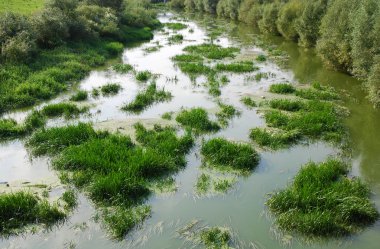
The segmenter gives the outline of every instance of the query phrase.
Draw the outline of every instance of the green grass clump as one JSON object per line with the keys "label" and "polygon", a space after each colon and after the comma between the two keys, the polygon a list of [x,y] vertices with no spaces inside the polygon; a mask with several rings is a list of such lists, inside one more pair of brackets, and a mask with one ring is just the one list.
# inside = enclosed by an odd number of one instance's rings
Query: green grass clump
{"label": "green grass clump", "polygon": [[238,48],[230,47],[224,48],[218,45],[212,44],[202,44],[200,45],[194,45],[188,46],[183,50],[190,53],[192,53],[197,54],[209,59],[219,59],[217,60],[223,59],[229,57],[234,58],[236,53],[240,51],[240,49]]}
{"label": "green grass clump", "polygon": [[221,71],[234,72],[238,72],[242,73],[247,72],[251,72],[259,69],[257,68],[259,67],[254,66],[253,62],[249,61],[243,61],[245,62],[241,62],[226,64],[221,64],[219,62],[216,66],[216,70]]}
{"label": "green grass clump", "polygon": [[242,103],[247,107],[251,109],[252,108],[257,107],[257,104],[256,103],[252,98],[248,97],[242,97],[241,100]]}
{"label": "green grass clump", "polygon": [[66,209],[71,210],[75,208],[78,205],[77,196],[75,192],[75,191],[70,189],[70,190],[65,191],[62,196],[61,199],[66,203],[65,207]]}
{"label": "green grass clump", "polygon": [[76,117],[80,114],[84,113],[88,111],[88,108],[86,107],[79,108],[77,105],[70,103],[58,103],[56,104],[51,104],[47,105],[42,108],[41,113],[46,116],[52,118],[56,117],[60,117],[71,118]]}
{"label": "green grass clump", "polygon": [[182,23],[166,23],[165,26],[170,29],[175,30],[181,30],[187,28],[187,25]]}
{"label": "green grass clump", "polygon": [[200,235],[200,239],[203,244],[209,249],[214,249],[219,248],[223,249],[224,248],[230,248],[229,245],[231,239],[231,235],[229,231],[226,229],[221,228],[217,227],[212,227],[214,228],[207,228],[201,231]]}
{"label": "green grass clump", "polygon": [[158,90],[155,82],[153,82],[143,91],[138,93],[134,101],[122,107],[122,110],[130,112],[139,113],[155,103],[157,103],[171,100],[173,96],[170,92],[165,91],[164,89],[160,90]]}
{"label": "green grass clump", "polygon": [[250,134],[250,138],[259,145],[263,147],[267,147],[276,150],[276,149],[285,148],[296,142],[300,137],[299,131],[295,130],[290,131],[276,130],[276,131],[263,128],[255,128],[251,130]]}
{"label": "green grass clump", "polygon": [[46,122],[46,118],[40,111],[36,111],[34,110],[25,118],[24,123],[24,128],[29,132],[42,127],[45,126]]}
{"label": "green grass clump", "polygon": [[295,87],[290,84],[286,83],[281,83],[279,84],[275,84],[271,85],[269,90],[271,93],[286,94],[291,94],[295,92],[297,92],[296,91]]}
{"label": "green grass clump", "polygon": [[211,166],[223,169],[224,168],[237,170],[242,171],[246,171],[251,170],[257,166],[259,162],[259,156],[257,153],[250,145],[235,143],[222,138],[215,138],[207,141],[203,143],[201,149],[201,153],[204,158],[205,163]]}
{"label": "green grass clump", "polygon": [[207,193],[207,192],[211,186],[211,177],[209,175],[202,173],[198,178],[196,184],[196,192],[200,194],[203,194]]}
{"label": "green grass clump", "polygon": [[88,95],[87,91],[81,90],[77,92],[77,93],[70,97],[70,100],[73,101],[84,101],[88,99]]}
{"label": "green grass clump", "polygon": [[318,164],[312,162],[305,165],[295,177],[293,183],[285,189],[273,194],[267,202],[268,207],[277,217],[276,222],[280,228],[286,231],[293,231],[307,236],[318,237],[337,237],[350,235],[372,224],[379,218],[379,214],[373,203],[369,200],[370,194],[369,187],[357,178],[351,179],[347,177],[347,165],[340,161],[334,159],[330,159],[322,163]]}
{"label": "green grass clump", "polygon": [[207,74],[213,71],[212,70],[209,66],[207,66],[200,62],[199,63],[185,62],[179,62],[178,65],[181,71],[184,73],[192,75]]}
{"label": "green grass clump", "polygon": [[182,42],[184,38],[183,35],[179,34],[177,34],[170,36],[168,39],[168,41],[171,43],[180,43]]}
{"label": "green grass clump", "polygon": [[135,79],[141,82],[145,82],[147,81],[151,78],[152,74],[150,71],[141,71],[137,73],[135,77],[137,78]]}
{"label": "green grass clump", "polygon": [[173,114],[175,113],[171,112],[167,112],[163,114],[162,114],[161,118],[167,120],[172,120],[173,118]]}
{"label": "green grass clump", "polygon": [[132,65],[128,64],[124,64],[121,63],[117,64],[116,64],[112,66],[112,68],[115,72],[123,74],[127,73],[133,70],[134,69]]}
{"label": "green grass clump", "polygon": [[122,88],[120,84],[114,83],[108,83],[108,84],[101,86],[100,90],[104,96],[116,95]]}
{"label": "green grass clump", "polygon": [[[170,173],[175,173],[187,164],[185,157],[193,145],[193,137],[189,134],[179,137],[174,129],[156,126],[150,131],[140,124],[135,124],[137,144],[133,143],[130,137],[118,134],[96,133],[89,124],[80,124],[75,126],[69,126],[44,130],[35,133],[27,144],[40,154],[53,153],[59,153],[54,158],[52,165],[55,169],[60,170],[66,183],[71,183],[80,188],[84,189],[94,203],[102,208],[103,212],[102,218],[114,236],[120,239],[132,228],[150,214],[150,207],[140,205],[149,196],[151,183],[167,178]],[[66,197],[68,203],[72,203],[72,194]]]}
{"label": "green grass clump", "polygon": [[338,95],[333,91],[332,90],[328,90],[314,89],[310,88],[308,89],[300,89],[295,92],[295,95],[302,98],[312,100],[335,100],[339,99]]}
{"label": "green grass clump", "polygon": [[32,153],[36,155],[51,154],[56,154],[58,153],[67,147],[73,145],[78,145],[86,141],[98,136],[98,135],[94,130],[91,125],[82,123],[76,125],[71,125],[64,127],[58,127],[47,129],[45,129],[35,132],[27,142],[27,145],[32,148]]}
{"label": "green grass clump", "polygon": [[24,127],[23,126],[18,124],[15,120],[11,119],[0,119],[0,137],[1,139],[10,138],[14,138],[19,137],[25,135],[26,131]]}
{"label": "green grass clump", "polygon": [[265,55],[259,55],[256,57],[256,61],[261,62],[265,62],[267,59]]}
{"label": "green grass clump", "polygon": [[195,54],[180,54],[182,55],[177,55],[173,57],[172,58],[173,61],[180,62],[202,62],[203,60],[204,59],[200,56]]}
{"label": "green grass clump", "polygon": [[233,118],[233,117],[238,116],[241,114],[234,106],[221,103],[219,103],[220,111],[217,113],[216,114],[217,117],[219,122],[223,125],[229,124],[228,123],[228,121]]}
{"label": "green grass clump", "polygon": [[66,218],[66,214],[59,210],[58,206],[49,204],[48,201],[39,199],[38,197],[28,192],[17,192],[13,193],[0,194],[0,235],[10,235],[20,233],[27,225],[38,224],[43,224],[47,226],[55,224],[56,222],[64,220]]}
{"label": "green grass clump", "polygon": [[210,121],[208,114],[206,110],[201,108],[193,108],[189,110],[184,110],[179,113],[176,118],[176,121],[183,125],[185,127],[193,129],[198,132],[214,132],[220,130],[220,126],[215,122]]}

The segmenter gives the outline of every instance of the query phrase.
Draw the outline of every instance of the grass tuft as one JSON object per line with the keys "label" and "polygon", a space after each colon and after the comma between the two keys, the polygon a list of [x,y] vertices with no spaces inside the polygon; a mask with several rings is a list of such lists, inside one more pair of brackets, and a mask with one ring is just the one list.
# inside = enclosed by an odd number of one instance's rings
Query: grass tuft
{"label": "grass tuft", "polygon": [[290,84],[286,83],[281,83],[279,84],[274,84],[270,86],[269,92],[273,93],[282,94],[291,94],[295,92],[297,92],[296,91],[295,87]]}
{"label": "grass tuft", "polygon": [[101,88],[100,89],[103,95],[103,96],[107,96],[116,95],[122,88],[120,84],[114,83],[108,83],[108,84],[101,86]]}
{"label": "grass tuft", "polygon": [[194,54],[180,54],[182,55],[177,55],[173,57],[172,58],[173,61],[178,62],[203,62],[203,58],[201,56]]}
{"label": "grass tuft", "polygon": [[152,76],[152,73],[149,71],[141,71],[137,73],[135,77],[137,78],[135,79],[141,82],[145,82],[149,80]]}
{"label": "grass tuft", "polygon": [[201,108],[193,108],[189,110],[184,110],[179,113],[176,118],[176,121],[181,124],[185,127],[190,128],[196,131],[197,132],[214,132],[220,130],[220,126],[215,122],[210,121],[208,114],[206,110]]}
{"label": "grass tuft", "polygon": [[243,97],[242,96],[241,101],[244,105],[250,109],[255,108],[253,107],[257,107],[257,104],[256,103],[252,98],[248,97]]}
{"label": "grass tuft", "polygon": [[227,229],[223,228],[215,227],[211,227],[213,228],[207,228],[201,231],[200,235],[200,239],[203,244],[208,248],[212,249],[217,248],[230,248],[229,245],[231,239],[231,235],[229,231]]}
{"label": "grass tuft", "polygon": [[300,133],[296,130],[287,131],[279,130],[272,130],[260,128],[255,128],[251,130],[250,134],[250,138],[259,145],[263,147],[267,147],[275,150],[278,149],[282,148],[286,148],[300,139]]}
{"label": "grass tuft", "polygon": [[232,142],[222,138],[215,138],[207,141],[202,144],[201,153],[204,158],[204,162],[209,166],[210,166],[222,169],[232,169],[240,171],[248,171],[254,169],[258,165],[259,161],[259,156],[257,152],[249,145]]}
{"label": "grass tuft", "polygon": [[237,110],[234,106],[221,103],[218,103],[219,107],[220,107],[220,111],[217,113],[216,114],[217,117],[219,122],[223,125],[227,125],[229,120],[230,120],[235,117],[240,115],[241,113],[241,112]]}
{"label": "grass tuft", "polygon": [[350,179],[346,176],[347,172],[347,165],[340,161],[334,159],[330,159],[322,163],[318,164],[312,162],[305,165],[295,177],[293,183],[285,189],[273,194],[267,202],[268,207],[277,217],[276,223],[282,230],[296,232],[307,236],[318,237],[337,237],[346,236],[356,232],[372,224],[379,218],[379,214],[374,205],[369,199],[370,193],[368,186],[358,179]]}
{"label": "grass tuft", "polygon": [[165,26],[170,29],[173,30],[180,30],[184,29],[188,27],[186,24],[180,23],[166,23]]}
{"label": "grass tuft", "polygon": [[133,71],[133,69],[134,69],[132,65],[128,64],[124,64],[118,63],[120,64],[116,64],[112,66],[112,68],[115,72],[123,74],[125,74],[131,71]]}
{"label": "grass tuft", "polygon": [[165,91],[164,89],[160,90],[158,90],[155,82],[153,82],[143,91],[138,93],[134,101],[122,107],[122,110],[135,113],[140,113],[148,107],[156,103],[167,101],[171,100],[173,96],[170,92]]}
{"label": "grass tuft", "polygon": [[216,59],[218,60],[223,59],[229,57],[234,58],[236,53],[240,51],[240,49],[238,48],[230,47],[224,48],[218,45],[212,44],[203,44],[199,45],[192,45],[185,48],[184,51],[195,54],[197,54],[209,59]]}
{"label": "grass tuft", "polygon": [[79,116],[79,115],[88,111],[88,107],[84,107],[80,108],[76,105],[71,103],[59,103],[55,104],[51,104],[47,105],[42,108],[41,113],[46,116],[52,118],[56,117],[60,117],[71,118]]}
{"label": "grass tuft", "polygon": [[216,65],[216,70],[220,71],[235,72],[239,73],[250,72],[260,69],[254,65],[252,61],[242,61],[244,62],[239,62],[227,64],[223,64],[219,63]]}
{"label": "grass tuft", "polygon": [[88,95],[87,91],[81,90],[77,92],[77,93],[70,97],[70,100],[73,101],[84,101],[88,99]]}

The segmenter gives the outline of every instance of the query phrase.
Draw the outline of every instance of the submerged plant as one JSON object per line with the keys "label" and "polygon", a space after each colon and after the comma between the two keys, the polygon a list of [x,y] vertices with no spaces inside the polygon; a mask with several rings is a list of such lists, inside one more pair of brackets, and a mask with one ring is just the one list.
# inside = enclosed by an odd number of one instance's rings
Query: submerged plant
{"label": "submerged plant", "polygon": [[201,108],[195,108],[188,110],[184,110],[179,113],[176,118],[176,121],[181,124],[185,127],[193,129],[198,132],[213,132],[217,131],[221,128],[220,127],[216,122],[210,121],[208,114],[206,110]]}
{"label": "submerged plant", "polygon": [[231,142],[225,139],[221,138],[215,138],[207,141],[203,143],[201,149],[201,153],[204,158],[204,162],[209,166],[210,166],[222,169],[231,169],[241,171],[248,171],[254,169],[258,165],[259,161],[259,155],[250,145]]}
{"label": "submerged plant", "polygon": [[241,114],[234,106],[221,103],[218,103],[219,107],[220,107],[220,111],[217,113],[216,114],[217,117],[219,122],[223,125],[227,125],[229,120],[235,117],[235,116],[239,116]]}
{"label": "submerged plant", "polygon": [[165,91],[164,89],[160,90],[158,90],[155,82],[153,82],[143,91],[138,93],[134,101],[122,107],[122,110],[136,113],[140,113],[141,112],[148,107],[155,103],[157,103],[171,100],[173,96],[170,92]]}
{"label": "submerged plant", "polygon": [[347,164],[335,159],[330,159],[322,163],[318,164],[312,162],[305,165],[294,178],[293,183],[283,190],[274,193],[267,202],[268,207],[276,216],[276,223],[282,230],[296,232],[308,236],[326,237],[345,236],[356,232],[372,224],[379,218],[379,214],[374,205],[369,199],[370,193],[368,186],[358,179],[351,179],[347,177]]}
{"label": "submerged plant", "polygon": [[201,231],[200,236],[200,238],[203,244],[209,249],[214,249],[219,248],[223,249],[225,248],[229,248],[229,244],[231,239],[231,235],[229,231],[227,229],[223,228],[215,227],[211,227],[213,228],[207,228]]}

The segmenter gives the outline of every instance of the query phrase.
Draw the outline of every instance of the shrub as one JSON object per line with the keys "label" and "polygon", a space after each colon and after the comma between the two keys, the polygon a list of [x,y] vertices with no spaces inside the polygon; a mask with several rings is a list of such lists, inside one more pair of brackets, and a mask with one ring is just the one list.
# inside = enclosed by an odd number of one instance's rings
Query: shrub
{"label": "shrub", "polygon": [[259,22],[259,27],[262,32],[264,32],[272,34],[279,34],[276,23],[281,4],[277,2],[273,3],[268,3],[263,5],[263,11],[262,13],[263,17]]}
{"label": "shrub", "polygon": [[276,222],[280,228],[289,231],[294,231],[307,236],[327,237],[344,236],[354,233],[363,228],[374,223],[378,219],[379,215],[374,205],[369,199],[370,193],[368,187],[358,179],[350,179],[346,176],[347,170],[347,165],[340,161],[334,159],[330,159],[320,164],[309,163],[304,166],[295,177],[293,183],[285,189],[273,194],[267,202],[268,207],[277,217]]}
{"label": "shrub", "polygon": [[217,5],[217,9],[216,9],[218,17],[219,16],[221,16],[233,19],[234,20],[236,20],[238,17],[238,11],[241,0],[220,0]]}
{"label": "shrub", "polygon": [[176,121],[186,127],[193,129],[198,132],[212,132],[217,131],[221,128],[220,127],[217,123],[210,121],[208,115],[207,111],[201,108],[195,108],[188,110],[184,110],[179,113],[176,118]]}
{"label": "shrub", "polygon": [[285,37],[287,39],[297,41],[299,35],[297,31],[297,26],[298,20],[302,13],[304,8],[304,2],[302,1],[296,0],[292,0],[283,5],[279,12],[277,22],[277,27],[281,35]]}
{"label": "shrub", "polygon": [[211,166],[217,167],[228,168],[245,171],[246,170],[251,170],[257,166],[259,162],[259,156],[255,150],[249,145],[235,143],[229,141],[222,138],[215,138],[207,141],[203,143],[201,149],[201,153],[204,158],[204,161]]}

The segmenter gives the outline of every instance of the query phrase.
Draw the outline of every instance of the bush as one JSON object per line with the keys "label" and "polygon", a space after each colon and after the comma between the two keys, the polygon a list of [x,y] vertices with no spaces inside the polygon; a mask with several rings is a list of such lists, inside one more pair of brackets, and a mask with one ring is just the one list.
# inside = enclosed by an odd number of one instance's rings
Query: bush
{"label": "bush", "polygon": [[261,31],[266,33],[275,34],[273,35],[279,34],[276,23],[281,5],[281,4],[276,2],[274,3],[264,4],[263,7],[263,17],[259,22],[259,27]]}
{"label": "bush", "polygon": [[234,20],[238,19],[238,11],[241,0],[220,0],[217,5],[217,15],[230,18]]}
{"label": "bush", "polygon": [[34,16],[32,20],[38,44],[42,47],[49,48],[55,47],[64,43],[65,40],[70,36],[69,29],[69,21],[68,17],[64,15],[60,9],[56,8],[45,8],[42,12]]}
{"label": "bush", "polygon": [[285,37],[287,39],[297,41],[299,36],[299,35],[297,31],[297,24],[302,13],[304,8],[304,1],[294,0],[292,0],[287,3],[283,5],[279,12],[277,22],[277,27],[281,35]]}

